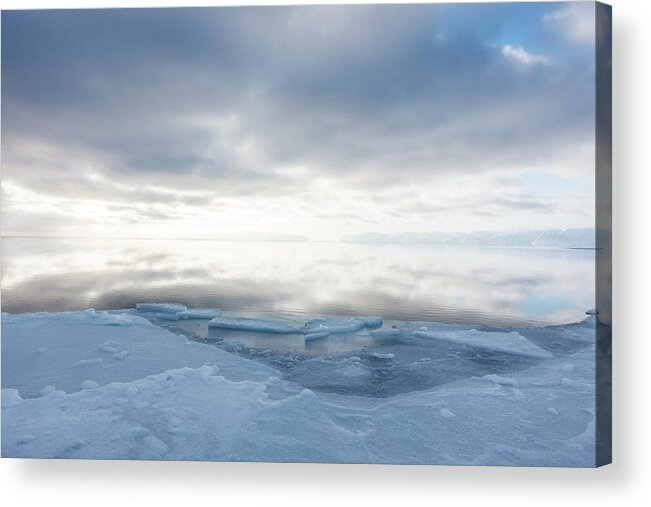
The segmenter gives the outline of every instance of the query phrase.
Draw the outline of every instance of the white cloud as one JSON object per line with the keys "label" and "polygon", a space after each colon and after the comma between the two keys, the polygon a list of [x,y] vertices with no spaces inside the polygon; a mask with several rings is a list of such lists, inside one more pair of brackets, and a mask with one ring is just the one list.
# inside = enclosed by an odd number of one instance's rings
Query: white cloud
{"label": "white cloud", "polygon": [[531,54],[526,51],[520,47],[516,47],[509,45],[505,45],[502,49],[502,53],[505,58],[514,60],[522,64],[526,65],[530,65],[540,63],[547,63],[550,61],[545,56]]}
{"label": "white cloud", "polygon": [[595,7],[593,2],[573,2],[559,9],[544,15],[543,22],[546,26],[554,31],[559,32],[562,36],[571,41],[582,44],[594,44],[595,40]]}

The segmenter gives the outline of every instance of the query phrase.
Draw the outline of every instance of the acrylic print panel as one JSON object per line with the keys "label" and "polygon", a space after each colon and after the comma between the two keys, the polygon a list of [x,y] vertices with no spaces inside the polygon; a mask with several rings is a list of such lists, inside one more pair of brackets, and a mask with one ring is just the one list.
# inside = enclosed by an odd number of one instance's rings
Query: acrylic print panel
{"label": "acrylic print panel", "polygon": [[2,453],[4,457],[593,467],[610,462],[610,7],[592,2],[451,4],[15,11],[2,12]]}

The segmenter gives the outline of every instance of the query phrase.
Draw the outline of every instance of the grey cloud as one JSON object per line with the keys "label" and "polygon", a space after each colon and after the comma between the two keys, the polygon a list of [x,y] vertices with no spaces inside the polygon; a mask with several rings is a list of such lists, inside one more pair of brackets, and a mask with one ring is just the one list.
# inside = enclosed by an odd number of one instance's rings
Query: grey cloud
{"label": "grey cloud", "polygon": [[507,199],[495,198],[497,199],[492,199],[485,202],[486,205],[493,206],[500,208],[515,210],[530,210],[542,212],[551,211],[555,210],[557,207],[555,203],[544,202],[539,200],[529,199]]}
{"label": "grey cloud", "polygon": [[[328,175],[353,188],[390,187],[409,179],[426,183],[442,175],[544,164],[568,157],[577,145],[592,140],[594,96],[587,92],[594,76],[589,53],[552,55],[553,65],[517,70],[493,42],[503,34],[499,23],[504,7],[482,7],[476,26],[452,29],[460,12],[449,6],[378,6],[9,12],[2,16],[3,166],[5,177],[46,193],[113,199],[120,193],[113,187],[100,188],[78,178],[82,167],[90,165],[106,179],[135,187],[123,198],[162,203],[169,195],[137,189],[152,182],[171,191],[199,191],[218,196],[297,192],[312,178]],[[40,143],[55,147],[51,152],[35,157],[29,147]],[[494,206],[544,209],[533,202],[498,203]],[[184,197],[186,204],[205,205],[211,201],[206,197]],[[309,168],[306,174],[278,170],[294,166]],[[545,45],[543,28],[535,42]]]}
{"label": "grey cloud", "polygon": [[427,216],[435,216],[439,213],[461,212],[466,211],[476,215],[491,216],[495,217],[519,210],[545,213],[554,212],[557,208],[556,203],[538,199],[526,194],[521,194],[506,198],[497,197],[493,198],[478,197],[474,196],[464,198],[462,203],[436,202],[424,201],[416,198],[412,198],[391,208],[391,215],[401,214]]}

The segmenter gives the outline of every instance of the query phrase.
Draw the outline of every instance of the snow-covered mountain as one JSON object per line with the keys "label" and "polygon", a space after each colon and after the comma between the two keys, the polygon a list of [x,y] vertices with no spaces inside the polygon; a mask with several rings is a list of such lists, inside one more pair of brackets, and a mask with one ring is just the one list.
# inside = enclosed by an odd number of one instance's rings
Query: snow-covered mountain
{"label": "snow-covered mountain", "polygon": [[595,229],[591,227],[585,228],[502,231],[483,231],[467,233],[447,233],[435,231],[429,232],[381,233],[364,233],[342,237],[342,242],[363,243],[403,243],[441,245],[498,246],[525,247],[591,248],[595,248]]}

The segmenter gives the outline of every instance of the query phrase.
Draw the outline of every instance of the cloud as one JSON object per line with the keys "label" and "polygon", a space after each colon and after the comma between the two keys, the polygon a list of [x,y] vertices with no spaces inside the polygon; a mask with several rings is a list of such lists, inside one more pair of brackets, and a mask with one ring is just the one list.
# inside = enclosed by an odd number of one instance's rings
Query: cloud
{"label": "cloud", "polygon": [[545,15],[543,19],[544,24],[550,29],[571,41],[585,45],[592,45],[595,41],[595,4],[592,2],[569,2],[568,4]]}
{"label": "cloud", "polygon": [[514,47],[507,44],[502,49],[502,53],[505,58],[514,60],[522,64],[526,65],[530,65],[538,63],[548,63],[549,59],[543,56],[539,55],[534,55],[527,52],[523,49],[519,47]]}
{"label": "cloud", "polygon": [[[415,185],[427,190],[426,200],[455,205],[441,193],[461,181],[481,181],[488,174],[520,174],[524,171],[553,171],[590,179],[593,168],[575,154],[594,143],[593,59],[585,48],[559,50],[560,35],[549,28],[563,18],[525,4],[487,6],[399,5],[254,8],[30,11],[5,12],[2,19],[2,157],[3,177],[12,189],[29,189],[32,206],[53,208],[67,200],[78,202],[116,224],[127,214],[109,206],[139,206],[129,220],[144,224],[192,220],[216,233],[227,228],[296,227],[302,235],[319,225],[325,229],[385,220],[393,197]],[[504,217],[504,210],[473,196],[472,209]],[[3,205],[3,212],[25,208],[16,195]],[[513,35],[514,25],[528,33],[525,39]],[[507,187],[484,187],[485,192],[504,193]],[[372,195],[388,196],[379,203]],[[418,217],[403,214],[405,222]]]}

